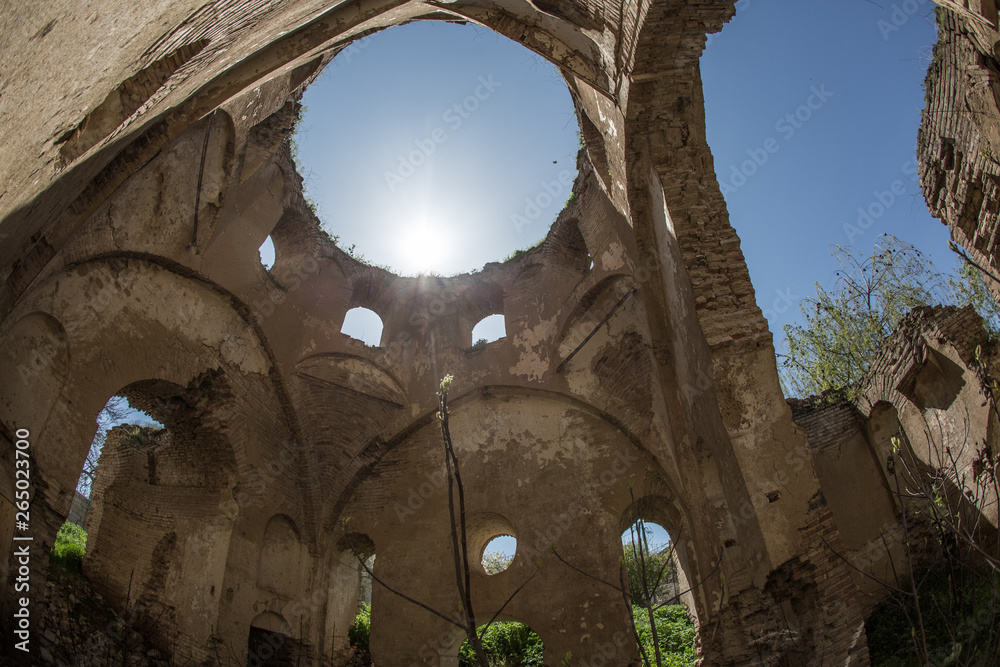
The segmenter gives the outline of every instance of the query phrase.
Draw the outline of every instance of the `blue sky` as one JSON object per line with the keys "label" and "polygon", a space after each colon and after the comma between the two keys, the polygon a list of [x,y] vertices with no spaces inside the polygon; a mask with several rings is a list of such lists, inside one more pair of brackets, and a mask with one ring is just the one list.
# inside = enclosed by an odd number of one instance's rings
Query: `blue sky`
{"label": "blue sky", "polygon": [[[98,414],[97,421],[97,431],[91,445],[91,451],[95,456],[99,456],[104,444],[107,433],[113,428],[121,424],[131,424],[148,427],[162,428],[163,424],[155,420],[146,413],[132,408],[125,397],[114,396],[109,399],[105,409]],[[85,475],[81,474],[76,490],[89,498],[91,490],[91,480]],[[117,418],[112,417],[112,412],[117,413]]]}
{"label": "blue sky", "polygon": [[[922,249],[941,270],[953,265],[946,227],[928,214],[916,180],[916,136],[924,103],[922,84],[935,42],[934,5],[929,0],[814,2],[795,0],[740,0],[734,19],[709,40],[702,62],[708,139],[733,226],[739,234],[759,303],[781,349],[783,324],[801,321],[798,301],[815,293],[814,282],[832,288],[837,265],[830,254],[833,243],[869,252],[879,233],[892,233]],[[418,23],[382,31],[338,57],[304,95],[307,110],[296,136],[308,194],[316,203],[325,228],[372,261],[408,275],[428,271],[448,275],[478,268],[542,239],[563,201],[542,207],[530,226],[510,224],[550,184],[573,173],[578,131],[568,91],[554,67],[522,47],[483,29],[435,23]],[[457,127],[444,114],[480,89],[484,81],[498,82]],[[509,552],[511,539],[496,544]],[[660,528],[655,541],[666,539]]]}
{"label": "blue sky", "polygon": [[916,180],[915,142],[924,102],[922,84],[936,38],[933,3],[927,0],[888,3],[881,0],[849,0],[845,2],[805,2],[789,0],[741,0],[734,19],[711,40],[702,59],[708,138],[732,224],[739,234],[759,303],[780,348],[782,325],[801,320],[797,301],[814,293],[814,281],[831,288],[836,267],[828,246],[841,243],[869,253],[878,233],[891,233],[927,252],[941,271],[955,264],[947,245],[947,228],[929,215]]}

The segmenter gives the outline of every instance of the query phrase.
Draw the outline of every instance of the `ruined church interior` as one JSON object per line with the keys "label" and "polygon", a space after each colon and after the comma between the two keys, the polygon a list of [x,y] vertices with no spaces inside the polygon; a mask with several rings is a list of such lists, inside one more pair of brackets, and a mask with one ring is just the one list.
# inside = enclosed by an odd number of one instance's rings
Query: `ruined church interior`
{"label": "ruined church interior", "polygon": [[[910,534],[931,535],[893,485],[892,457],[903,438],[910,456],[931,471],[943,452],[957,452],[956,470],[971,471],[999,447],[990,377],[1000,362],[971,308],[927,307],[907,316],[850,398],[790,399],[780,387],[773,332],[761,310],[719,185],[707,139],[699,56],[734,13],[734,0],[374,0],[334,4],[317,0],[191,0],[81,5],[45,0],[5,6],[0,95],[0,547],[0,664],[85,665],[68,654],[98,640],[63,632],[43,598],[51,578],[49,552],[72,507],[99,413],[117,395],[164,427],[112,430],[93,481],[82,575],[111,612],[129,611],[129,629],[146,647],[132,664],[347,666],[355,654],[349,636],[363,585],[371,588],[370,658],[378,667],[457,666],[464,631],[365,577],[364,569],[427,606],[458,616],[449,486],[439,410],[442,378],[449,375],[447,420],[464,486],[470,595],[478,618],[524,622],[543,640],[545,665],[640,665],[621,591],[622,532],[639,519],[662,526],[672,538],[680,599],[694,620],[700,665],[872,665],[864,622],[885,594],[876,581],[907,556]],[[475,23],[554,63],[569,90],[582,138],[571,195],[538,247],[458,276],[400,276],[339,247],[309,203],[289,144],[305,89],[351,44],[386,28],[418,21]],[[921,188],[932,212],[980,265],[997,273],[1000,196],[1000,37],[995,0],[940,1],[939,45],[926,83],[928,113],[916,139]],[[360,307],[376,313],[384,327],[369,344],[342,332],[347,313]],[[518,540],[509,568],[489,575],[480,564],[488,543],[501,535]],[[977,535],[997,547],[997,498],[987,495],[975,515]],[[500,314],[505,336],[474,346],[475,325]],[[274,266],[262,267],[258,248],[273,242]],[[968,505],[971,485],[942,501]]]}

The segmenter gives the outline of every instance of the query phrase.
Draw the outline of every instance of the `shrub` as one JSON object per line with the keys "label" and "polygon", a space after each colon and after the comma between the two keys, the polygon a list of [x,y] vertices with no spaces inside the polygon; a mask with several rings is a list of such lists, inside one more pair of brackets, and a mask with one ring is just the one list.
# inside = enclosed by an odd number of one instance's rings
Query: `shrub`
{"label": "shrub", "polygon": [[[480,637],[491,667],[541,667],[543,663],[543,642],[528,626],[518,622],[494,622]],[[477,667],[478,665],[471,645],[465,639],[459,653],[459,667]]]}
{"label": "shrub", "polygon": [[[647,585],[654,589],[653,594],[654,600],[658,600],[670,582],[672,575],[671,550],[665,548],[657,550],[650,549],[645,547],[637,547],[643,549],[642,560],[645,565],[645,577]],[[639,602],[644,600],[642,568],[640,564],[640,560],[630,544],[624,544],[624,557],[630,594],[634,602]]]}
{"label": "shrub", "polygon": [[1000,598],[1000,579],[993,573],[984,575],[960,568],[952,571],[946,566],[917,577],[923,628],[922,637],[918,625],[913,598],[887,601],[878,606],[865,622],[872,665],[887,667],[901,667],[922,662],[916,646],[925,642],[932,664],[963,665],[980,665],[995,664],[999,642],[995,630],[997,602]]}
{"label": "shrub", "polygon": [[369,647],[370,625],[370,606],[366,604],[362,604],[353,624],[348,631],[348,636],[350,645],[367,650]]}
{"label": "shrub", "polygon": [[82,571],[82,560],[86,552],[87,533],[80,525],[66,521],[57,533],[55,544],[50,553],[50,563],[57,565],[69,571],[78,572]]}
{"label": "shrub", "polygon": [[[694,665],[695,656],[694,645],[696,629],[687,609],[682,605],[665,605],[654,610],[654,616],[663,664],[670,667],[689,667]],[[655,655],[647,611],[644,607],[633,606],[636,630],[642,644],[650,661],[655,665]]]}

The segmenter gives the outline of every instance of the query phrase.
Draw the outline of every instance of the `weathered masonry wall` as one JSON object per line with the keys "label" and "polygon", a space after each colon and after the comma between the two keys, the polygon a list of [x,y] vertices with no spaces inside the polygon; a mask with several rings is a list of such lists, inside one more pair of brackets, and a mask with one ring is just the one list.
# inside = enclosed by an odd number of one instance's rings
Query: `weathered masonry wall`
{"label": "weathered masonry wall", "polygon": [[1000,204],[1000,63],[996,49],[999,38],[995,0],[967,0],[963,2],[941,2],[937,11],[938,41],[925,83],[926,103],[918,139],[918,159],[922,190],[931,213],[948,226],[953,240],[967,250],[975,261],[991,275],[991,289],[1000,296],[1000,239],[997,235]]}
{"label": "weathered masonry wall", "polygon": [[[812,457],[828,505],[839,530],[839,555],[851,563],[852,585],[865,594],[856,596],[867,614],[884,595],[880,581],[896,587],[899,564],[906,562],[907,541],[916,561],[933,566],[920,544],[936,544],[938,539],[919,500],[911,497],[917,488],[907,470],[920,465],[926,470],[950,471],[951,477],[966,483],[947,499],[955,513],[977,527],[977,537],[984,544],[995,544],[998,525],[997,499],[991,486],[981,484],[976,466],[983,462],[984,452],[995,458],[998,452],[996,413],[990,407],[978,370],[994,374],[997,366],[996,349],[983,346],[987,338],[979,317],[971,307],[961,308],[918,308],[905,319],[882,349],[853,400],[828,396],[808,401],[791,401],[795,421],[807,430]],[[895,456],[912,463],[907,466],[888,465],[894,450],[893,437],[901,444]],[[904,509],[908,517],[909,540],[904,539]]]}
{"label": "weathered masonry wall", "polygon": [[[376,575],[457,614],[446,564],[450,561],[435,414],[439,379],[451,373],[455,441],[465,477],[476,550],[501,533],[520,540],[512,568],[496,577],[475,573],[474,591],[480,614],[496,611],[537,564],[542,570],[504,612],[527,623],[543,638],[547,662],[557,664],[568,651],[581,666],[613,650],[615,665],[636,661],[620,596],[557,562],[550,546],[604,579],[616,579],[632,487],[641,515],[668,528],[677,544],[706,665],[867,665],[865,632],[846,566],[824,550],[840,541],[835,507],[825,502],[805,429],[795,423],[778,387],[774,351],[714,176],[705,130],[698,61],[708,32],[718,31],[735,9],[730,1],[498,2],[322,4],[314,1],[182,2],[89,8],[48,0],[4,13],[7,62],[0,105],[0,281],[0,517],[11,496],[10,446],[17,428],[32,432],[34,581],[45,582],[44,557],[67,513],[98,413],[112,395],[122,395],[165,425],[163,433],[116,431],[104,453],[88,521],[93,541],[84,569],[111,604],[136,603],[149,640],[178,663],[240,664],[275,637],[289,662],[342,665],[350,653],[346,635],[358,601],[358,565],[348,545],[375,559]],[[539,52],[561,69],[576,105],[584,141],[574,195],[539,248],[462,276],[406,278],[357,262],[335,246],[305,202],[286,142],[302,90],[331,58],[361,35],[415,19],[473,21]],[[373,591],[371,650],[379,664],[454,665],[460,639],[451,628],[377,587]],[[379,346],[368,346],[341,333],[345,313],[358,305],[374,310],[385,323]],[[478,350],[470,350],[472,327],[491,314],[504,314],[508,335]],[[266,272],[256,251],[269,235],[276,247],[276,264]]]}

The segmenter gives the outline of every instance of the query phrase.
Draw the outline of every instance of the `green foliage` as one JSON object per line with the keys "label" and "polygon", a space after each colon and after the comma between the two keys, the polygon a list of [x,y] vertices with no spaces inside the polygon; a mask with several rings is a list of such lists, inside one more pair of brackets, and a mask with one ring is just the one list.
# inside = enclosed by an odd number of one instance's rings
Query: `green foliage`
{"label": "green foliage", "polygon": [[[961,569],[951,572],[947,567],[918,577],[919,600],[929,657],[933,665],[995,665],[1000,648],[996,631],[1000,585],[997,575],[983,576]],[[909,598],[902,600],[891,600],[880,605],[865,622],[872,665],[878,667],[905,667],[924,664],[918,655],[915,643],[921,639],[914,601]]]}
{"label": "green foliage", "polygon": [[[526,625],[516,622],[498,622],[491,624],[485,632],[480,629],[480,638],[491,667],[526,667],[543,665],[543,645],[541,639]],[[479,667],[474,652],[468,640],[465,640],[459,650],[459,667]]]}
{"label": "green foliage", "polygon": [[485,348],[488,343],[487,339],[481,338],[474,342],[472,346],[469,347],[467,351],[472,352],[480,351]]}
{"label": "green foliage", "polygon": [[997,338],[1000,333],[1000,304],[990,291],[981,271],[969,263],[963,262],[948,277],[948,290],[952,297],[952,301],[959,305],[971,305],[983,319],[985,327],[991,339]]}
{"label": "green foliage", "polygon": [[[654,609],[654,618],[664,667],[689,667],[694,665],[695,657],[694,643],[697,633],[693,620],[685,607],[679,604],[659,607]],[[647,609],[640,606],[633,606],[636,631],[649,659],[655,664],[655,654]]]}
{"label": "green foliage", "polygon": [[493,575],[506,570],[509,566],[513,559],[513,556],[496,551],[486,551],[483,555],[482,564],[487,574]]}
{"label": "green foliage", "polygon": [[836,272],[837,282],[831,291],[816,284],[816,295],[802,300],[799,305],[806,323],[784,325],[786,353],[778,356],[782,359],[781,379],[786,394],[800,396],[817,395],[829,389],[852,389],[864,374],[883,340],[895,330],[900,320],[913,308],[938,303],[972,305],[986,321],[988,330],[996,332],[1000,313],[977,270],[967,265],[957,267],[949,274],[940,274],[918,248],[891,235],[881,235],[877,239],[870,256],[862,256],[846,246],[834,246],[834,256],[842,268]]}
{"label": "green foliage", "polygon": [[50,553],[50,563],[57,565],[68,571],[80,572],[82,568],[82,560],[86,552],[87,533],[81,526],[67,521],[62,526],[57,534],[54,546]]}
{"label": "green foliage", "polygon": [[545,236],[536,243],[528,248],[518,249],[514,251],[505,257],[502,261],[507,262],[523,255],[538,247],[545,241]]}
{"label": "green foliage", "polygon": [[349,645],[366,650],[369,648],[370,624],[370,617],[371,611],[370,606],[362,603],[361,608],[355,618],[354,624],[348,630]]}
{"label": "green foliage", "polygon": [[645,601],[645,596],[643,584],[642,565],[645,564],[645,580],[654,600],[660,594],[671,579],[671,556],[669,548],[651,549],[645,539],[640,546],[639,539],[634,539],[635,547],[630,542],[624,545],[624,561],[628,580],[630,595],[635,602]]}

